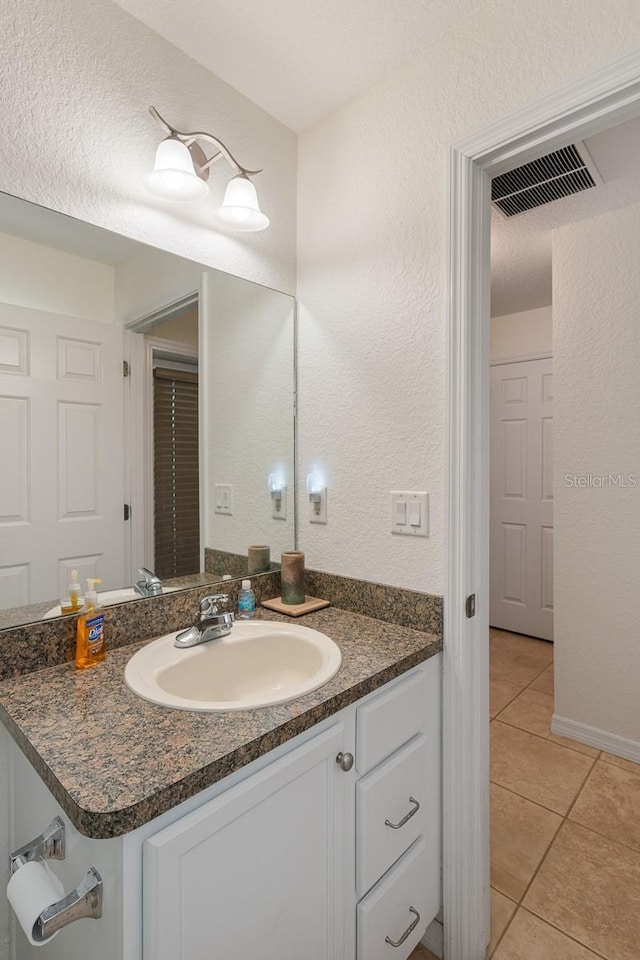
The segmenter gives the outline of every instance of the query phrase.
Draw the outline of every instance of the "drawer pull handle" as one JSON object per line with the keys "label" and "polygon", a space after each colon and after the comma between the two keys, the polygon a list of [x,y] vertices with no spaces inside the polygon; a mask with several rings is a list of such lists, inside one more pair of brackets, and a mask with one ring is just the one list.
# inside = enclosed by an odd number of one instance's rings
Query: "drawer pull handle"
{"label": "drawer pull handle", "polygon": [[385,821],[385,825],[386,825],[393,829],[398,829],[402,827],[417,813],[420,808],[420,803],[415,798],[411,797],[409,799],[414,806],[404,818],[396,824],[387,819]]}
{"label": "drawer pull handle", "polygon": [[414,930],[420,921],[420,915],[416,909],[412,906],[409,907],[410,912],[415,916],[415,918],[403,934],[398,941],[394,941],[388,936],[385,937],[385,942],[394,947],[400,947],[407,939]]}

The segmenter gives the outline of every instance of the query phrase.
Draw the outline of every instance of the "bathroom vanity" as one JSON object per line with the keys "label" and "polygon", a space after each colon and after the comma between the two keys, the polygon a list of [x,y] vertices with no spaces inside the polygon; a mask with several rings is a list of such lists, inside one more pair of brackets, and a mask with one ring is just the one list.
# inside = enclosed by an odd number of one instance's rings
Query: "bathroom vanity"
{"label": "bathroom vanity", "polygon": [[[339,642],[344,666],[325,687],[290,703],[249,712],[205,715],[168,710],[137,699],[122,682],[122,669],[138,645],[111,652],[104,666],[81,676],[65,665],[0,684],[0,703],[4,721],[20,745],[12,747],[12,844],[17,847],[42,830],[57,813],[67,829],[67,857],[52,866],[69,891],[92,864],[104,878],[103,918],[74,922],[43,948],[50,960],[196,960],[200,958],[280,960],[405,960],[441,907],[441,759],[441,643],[438,637],[331,608],[304,619]],[[37,956],[20,930],[16,930],[16,960]],[[39,686],[42,693],[42,715],[31,731],[29,717]],[[92,749],[97,762],[88,770]]]}

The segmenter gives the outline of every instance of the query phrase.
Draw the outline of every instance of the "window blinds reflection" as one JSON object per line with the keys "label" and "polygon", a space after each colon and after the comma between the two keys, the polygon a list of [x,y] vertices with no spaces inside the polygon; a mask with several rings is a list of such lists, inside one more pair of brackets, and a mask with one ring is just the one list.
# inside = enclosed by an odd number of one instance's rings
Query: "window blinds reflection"
{"label": "window blinds reflection", "polygon": [[162,579],[190,574],[200,566],[198,403],[198,374],[189,371],[156,367],[154,371],[154,543],[155,549],[154,568],[157,575]]}

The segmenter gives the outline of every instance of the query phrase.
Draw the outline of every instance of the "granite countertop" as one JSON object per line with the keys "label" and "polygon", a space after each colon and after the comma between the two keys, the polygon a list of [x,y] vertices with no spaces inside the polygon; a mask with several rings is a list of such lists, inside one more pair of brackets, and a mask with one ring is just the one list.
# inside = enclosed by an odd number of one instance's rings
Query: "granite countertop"
{"label": "granite countertop", "polygon": [[[148,703],[131,692],[124,683],[125,664],[143,642],[108,651],[104,662],[84,672],[67,663],[0,682],[0,718],[75,826],[88,837],[112,838],[133,830],[328,717],[442,650],[442,641],[435,635],[331,607],[303,617],[301,623],[330,635],[342,650],[342,665],[335,677],[320,689],[288,703],[248,711],[206,714],[174,710]],[[260,608],[258,618],[291,623],[291,619]]]}

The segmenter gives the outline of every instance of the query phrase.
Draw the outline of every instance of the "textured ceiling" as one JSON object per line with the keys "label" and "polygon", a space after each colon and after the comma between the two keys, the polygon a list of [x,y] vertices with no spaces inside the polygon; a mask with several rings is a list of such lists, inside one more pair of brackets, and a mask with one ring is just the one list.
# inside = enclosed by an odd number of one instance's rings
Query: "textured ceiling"
{"label": "textured ceiling", "polygon": [[487,0],[261,0],[116,0],[119,6],[220,77],[287,126],[299,132],[333,110],[434,39],[458,21],[483,5]]}
{"label": "textured ceiling", "polygon": [[547,305],[552,302],[552,268],[551,255],[552,229],[584,220],[640,201],[640,119],[634,119],[584,141],[605,183],[593,188],[509,219],[492,210],[492,262],[491,311],[493,316],[502,316]]}

